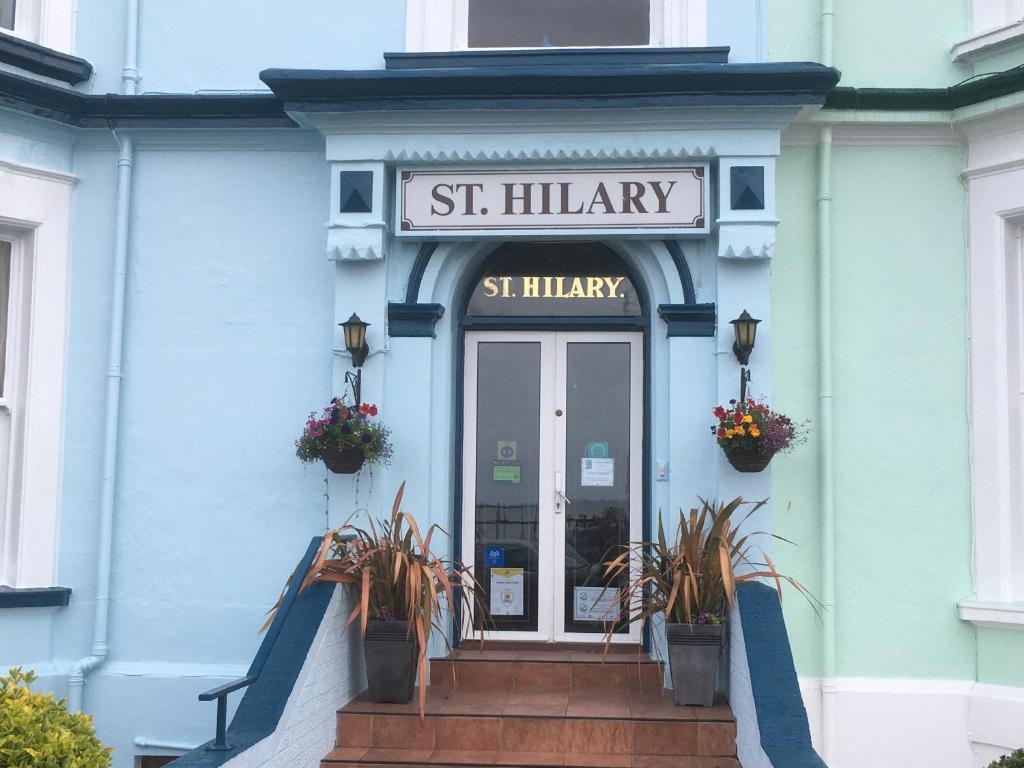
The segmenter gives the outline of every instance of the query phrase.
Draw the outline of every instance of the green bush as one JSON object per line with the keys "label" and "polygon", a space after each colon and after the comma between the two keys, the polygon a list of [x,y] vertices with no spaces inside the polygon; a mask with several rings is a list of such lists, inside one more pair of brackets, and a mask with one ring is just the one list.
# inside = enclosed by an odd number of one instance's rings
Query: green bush
{"label": "green bush", "polygon": [[91,717],[82,713],[68,713],[64,700],[56,701],[52,694],[34,693],[28,688],[35,679],[33,672],[22,673],[20,668],[14,668],[4,677],[0,678],[0,768],[108,768],[111,763],[111,749],[103,745],[95,736]]}
{"label": "green bush", "polygon": [[1012,753],[1004,756],[998,760],[990,764],[989,768],[1024,768],[1024,749],[1018,749]]}

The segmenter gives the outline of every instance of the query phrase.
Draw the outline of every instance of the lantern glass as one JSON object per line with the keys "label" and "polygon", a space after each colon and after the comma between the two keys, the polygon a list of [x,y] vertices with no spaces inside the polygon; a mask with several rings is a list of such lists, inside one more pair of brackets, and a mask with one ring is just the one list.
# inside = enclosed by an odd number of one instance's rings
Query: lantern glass
{"label": "lantern glass", "polygon": [[357,314],[353,313],[349,320],[342,324],[344,334],[346,350],[353,354],[355,354],[364,348],[366,337],[366,330],[369,324],[362,321]]}
{"label": "lantern glass", "polygon": [[761,321],[753,317],[744,309],[739,318],[730,322],[734,326],[735,338],[735,343],[737,351],[746,357],[755,346],[757,326]]}

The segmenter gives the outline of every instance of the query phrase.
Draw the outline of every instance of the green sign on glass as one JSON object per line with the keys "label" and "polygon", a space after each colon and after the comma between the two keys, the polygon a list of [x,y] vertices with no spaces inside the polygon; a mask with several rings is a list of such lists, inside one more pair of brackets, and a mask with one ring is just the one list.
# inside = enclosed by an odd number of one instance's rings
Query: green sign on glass
{"label": "green sign on glass", "polygon": [[507,482],[519,485],[521,476],[520,465],[500,464],[493,464],[492,479],[497,482]]}

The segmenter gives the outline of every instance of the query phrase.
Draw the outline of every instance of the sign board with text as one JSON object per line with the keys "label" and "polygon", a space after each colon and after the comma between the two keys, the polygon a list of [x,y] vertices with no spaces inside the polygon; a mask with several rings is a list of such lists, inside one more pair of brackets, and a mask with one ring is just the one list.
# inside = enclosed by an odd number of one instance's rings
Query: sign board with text
{"label": "sign board with text", "polygon": [[626,234],[664,234],[708,231],[707,198],[707,166],[699,164],[681,167],[593,169],[583,170],[400,170],[397,188],[396,233],[401,236],[477,236],[482,233],[552,234],[591,231]]}

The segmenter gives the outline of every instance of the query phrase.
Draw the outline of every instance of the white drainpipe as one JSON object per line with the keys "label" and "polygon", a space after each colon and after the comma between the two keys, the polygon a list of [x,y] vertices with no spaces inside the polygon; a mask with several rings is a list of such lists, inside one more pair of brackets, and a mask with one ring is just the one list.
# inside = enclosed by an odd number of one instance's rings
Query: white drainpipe
{"label": "white drainpipe", "polygon": [[[128,255],[132,173],[134,156],[133,140],[127,136],[118,136],[118,147],[114,263],[111,304],[106,396],[102,486],[100,508],[93,637],[91,655],[75,662],[69,674],[69,710],[81,711],[85,677],[104,662],[109,652],[108,636],[112,565],[113,531],[118,454],[119,421],[125,312],[125,292]],[[128,0],[125,48],[125,63],[122,76],[122,93],[134,96],[139,78],[137,67],[138,21],[139,0]]]}
{"label": "white drainpipe", "polygon": [[[823,760],[830,766],[835,766],[837,725],[836,712],[836,639],[834,463],[832,325],[832,267],[831,234],[833,133],[831,125],[823,125],[820,130],[818,193],[818,232],[819,282],[818,287],[819,363],[820,367],[819,420],[821,471],[820,476],[822,599],[824,605],[822,629],[822,673],[821,696]],[[821,0],[821,48],[822,64],[833,66],[833,46],[834,0]]]}

